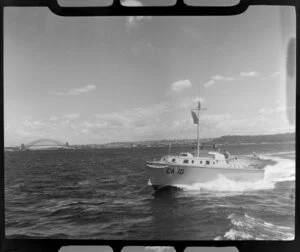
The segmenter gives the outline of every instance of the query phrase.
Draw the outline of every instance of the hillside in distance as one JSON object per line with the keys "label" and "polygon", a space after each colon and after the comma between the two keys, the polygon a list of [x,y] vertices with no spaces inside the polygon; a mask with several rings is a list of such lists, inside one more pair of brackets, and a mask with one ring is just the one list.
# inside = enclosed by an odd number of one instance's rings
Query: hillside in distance
{"label": "hillside in distance", "polygon": [[[295,133],[283,133],[285,134],[263,135],[230,135],[224,136],[217,138],[203,138],[199,140],[203,146],[211,146],[214,144],[253,144],[274,143],[295,142]],[[172,145],[173,147],[178,146],[197,146],[197,139],[174,139],[172,140],[150,140],[146,141],[126,142],[117,142],[109,143],[101,145],[101,147],[106,148],[116,148],[123,147],[127,148],[138,147],[162,147]]]}
{"label": "hillside in distance", "polygon": [[211,142],[221,144],[228,144],[255,143],[265,143],[286,142],[294,142],[295,140],[295,133],[285,133],[283,134],[263,135],[228,135],[213,139]]}

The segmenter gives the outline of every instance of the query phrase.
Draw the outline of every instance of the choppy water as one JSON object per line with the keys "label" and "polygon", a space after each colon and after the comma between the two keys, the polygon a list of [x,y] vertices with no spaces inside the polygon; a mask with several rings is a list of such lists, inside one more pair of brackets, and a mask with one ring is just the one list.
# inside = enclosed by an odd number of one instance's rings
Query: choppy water
{"label": "choppy water", "polygon": [[[198,240],[255,239],[294,239],[295,198],[295,144],[266,144],[259,145],[230,146],[226,148],[233,154],[250,154],[254,151],[259,154],[263,153],[263,158],[275,160],[276,164],[267,166],[264,180],[254,183],[239,183],[220,177],[215,181],[183,187],[182,190],[172,190],[155,193],[148,183],[148,178],[145,172],[145,161],[168,154],[168,148],[117,149],[95,150],[74,150],[5,152],[5,204],[6,236],[12,238],[116,239],[169,240]],[[171,152],[191,151],[183,148],[174,148]]]}

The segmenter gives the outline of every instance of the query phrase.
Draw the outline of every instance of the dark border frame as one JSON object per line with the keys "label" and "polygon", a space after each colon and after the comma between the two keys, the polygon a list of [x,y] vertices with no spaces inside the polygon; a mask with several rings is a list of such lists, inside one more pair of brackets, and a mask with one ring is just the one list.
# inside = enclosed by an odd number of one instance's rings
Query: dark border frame
{"label": "dark border frame", "polygon": [[[299,147],[299,117],[296,116],[296,177],[295,239],[292,241],[195,241],[177,241],[117,240],[95,240],[49,239],[5,239],[5,232],[4,193],[4,117],[2,116],[2,126],[0,134],[1,151],[0,178],[0,251],[58,251],[61,246],[74,245],[98,245],[109,246],[113,248],[114,252],[119,252],[125,246],[171,246],[175,248],[177,252],[183,252],[186,247],[195,247],[199,246],[204,247],[226,247],[230,246],[237,247],[240,252],[249,251],[297,251],[300,247],[300,238],[298,221],[299,207],[299,198],[300,172],[297,171],[300,162]],[[299,45],[299,34],[300,20],[299,16],[300,0],[241,0],[237,5],[225,7],[216,7],[188,6],[184,4],[184,0],[179,0],[172,6],[146,6],[142,8],[136,7],[126,7],[121,5],[119,0],[113,0],[113,4],[109,6],[93,7],[62,7],[58,5],[57,0],[0,0],[0,33],[1,37],[0,42],[0,102],[2,115],[4,114],[3,77],[4,72],[3,69],[3,20],[4,8],[9,6],[38,7],[48,7],[51,11],[60,16],[134,16],[138,15],[149,16],[220,16],[237,15],[246,11],[249,5],[265,5],[288,6],[294,6],[296,13],[296,65],[300,66]],[[296,115],[299,110],[300,95],[299,92],[299,72],[296,67],[297,72],[296,77]]]}

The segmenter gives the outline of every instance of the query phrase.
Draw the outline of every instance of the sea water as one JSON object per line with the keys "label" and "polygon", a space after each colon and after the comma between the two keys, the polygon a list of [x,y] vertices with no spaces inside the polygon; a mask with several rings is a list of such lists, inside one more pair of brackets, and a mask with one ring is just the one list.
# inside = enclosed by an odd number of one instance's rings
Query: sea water
{"label": "sea water", "polygon": [[[229,146],[225,147],[232,155],[250,155],[255,151],[261,158],[275,161],[273,165],[268,165],[265,169],[265,178],[254,183],[248,182],[235,182],[220,176],[214,181],[186,186],[182,186],[180,190],[170,190],[155,193],[149,184],[145,166],[146,161],[168,154],[168,147],[73,150],[45,150],[14,152],[5,152],[5,229],[7,238],[107,239],[154,240],[225,240],[229,239],[256,240],[290,240],[294,238],[295,204],[295,144],[276,144],[246,145]],[[171,148],[172,153],[193,150],[189,147]]]}

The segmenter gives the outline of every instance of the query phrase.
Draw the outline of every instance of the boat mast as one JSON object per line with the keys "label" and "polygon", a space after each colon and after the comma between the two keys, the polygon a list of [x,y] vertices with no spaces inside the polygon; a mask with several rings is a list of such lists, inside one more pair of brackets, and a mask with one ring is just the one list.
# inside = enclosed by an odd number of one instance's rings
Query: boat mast
{"label": "boat mast", "polygon": [[[194,123],[195,124],[197,124],[197,156],[199,157],[200,155],[199,150],[200,146],[199,131],[200,127],[199,129],[199,122],[200,110],[206,110],[206,108],[201,108],[201,103],[199,100],[197,103],[197,107],[196,109],[192,109],[192,115]],[[196,113],[195,111],[197,111],[197,115]]]}
{"label": "boat mast", "polygon": [[201,108],[201,104],[200,101],[198,101],[197,112],[198,123],[197,124],[197,155],[199,158],[200,153],[199,155],[199,147],[200,143],[199,136],[199,117]]}

